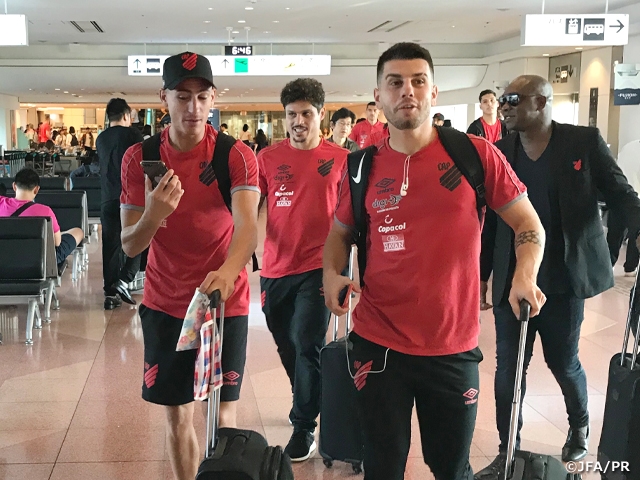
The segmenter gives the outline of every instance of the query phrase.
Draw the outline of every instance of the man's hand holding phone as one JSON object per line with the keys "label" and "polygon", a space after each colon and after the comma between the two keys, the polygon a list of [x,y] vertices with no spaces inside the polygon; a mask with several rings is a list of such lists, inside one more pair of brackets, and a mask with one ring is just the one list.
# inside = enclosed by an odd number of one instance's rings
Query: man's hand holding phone
{"label": "man's hand holding phone", "polygon": [[146,194],[145,209],[151,220],[158,223],[162,221],[175,211],[184,192],[181,186],[181,183],[178,177],[174,175],[174,171],[170,168],[164,175],[158,183],[157,187],[153,188],[151,179],[145,175],[145,188]]}
{"label": "man's hand holding phone", "polygon": [[347,313],[349,305],[349,297],[353,291],[360,293],[361,291],[355,282],[344,276],[331,274],[325,272],[323,283],[324,292],[326,305],[332,313],[340,316]]}

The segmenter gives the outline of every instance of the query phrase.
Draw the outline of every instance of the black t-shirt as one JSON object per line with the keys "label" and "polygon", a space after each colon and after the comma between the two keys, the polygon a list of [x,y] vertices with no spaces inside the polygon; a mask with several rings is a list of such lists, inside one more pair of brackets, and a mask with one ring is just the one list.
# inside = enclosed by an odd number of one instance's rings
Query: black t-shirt
{"label": "black t-shirt", "polygon": [[121,168],[123,156],[128,148],[135,144],[143,141],[142,134],[137,130],[133,128],[121,126],[112,126],[103,131],[98,137],[96,143],[100,166],[102,203],[114,200],[119,200],[122,188],[121,181]]}
{"label": "black t-shirt", "polygon": [[[564,261],[564,239],[560,216],[559,198],[557,188],[551,173],[552,152],[549,145],[537,161],[533,161],[527,155],[521,143],[518,150],[514,167],[515,172],[519,178],[527,187],[528,196],[541,221],[546,233],[546,242],[544,255],[537,279],[539,288],[547,295],[567,293],[570,287],[568,273]],[[512,270],[515,266],[515,252],[512,256]]]}

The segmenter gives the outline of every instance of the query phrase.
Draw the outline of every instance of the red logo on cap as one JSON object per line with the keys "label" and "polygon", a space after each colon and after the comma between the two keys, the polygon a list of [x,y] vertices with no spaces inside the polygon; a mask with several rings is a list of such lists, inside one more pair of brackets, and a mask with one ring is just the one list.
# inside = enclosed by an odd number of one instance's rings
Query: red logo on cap
{"label": "red logo on cap", "polygon": [[197,63],[197,61],[198,55],[194,53],[195,54],[186,54],[182,56],[183,62],[183,68],[184,68],[190,71],[194,69]]}

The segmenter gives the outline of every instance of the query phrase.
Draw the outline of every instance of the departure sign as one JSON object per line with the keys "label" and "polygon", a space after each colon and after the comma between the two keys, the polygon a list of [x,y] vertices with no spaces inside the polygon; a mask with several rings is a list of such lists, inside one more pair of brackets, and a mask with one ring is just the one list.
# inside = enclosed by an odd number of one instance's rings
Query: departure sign
{"label": "departure sign", "polygon": [[241,46],[236,46],[227,45],[225,48],[225,56],[253,56],[253,46],[249,45]]}
{"label": "departure sign", "polygon": [[[253,56],[239,55],[230,56],[224,55],[205,56],[210,62],[213,76],[304,76],[331,75],[331,55],[257,55]],[[169,55],[130,55],[128,59],[128,75],[133,76],[161,76],[164,62]],[[247,48],[238,45],[236,48]]]}

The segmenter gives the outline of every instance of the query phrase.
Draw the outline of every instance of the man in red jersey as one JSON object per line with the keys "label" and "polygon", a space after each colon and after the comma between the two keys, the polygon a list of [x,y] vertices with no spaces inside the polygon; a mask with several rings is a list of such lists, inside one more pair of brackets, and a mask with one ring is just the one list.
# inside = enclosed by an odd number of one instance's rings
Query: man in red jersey
{"label": "man in red jersey", "polygon": [[354,126],[350,135],[349,138],[357,143],[360,149],[364,148],[368,138],[377,132],[381,132],[383,130],[384,124],[378,120],[379,112],[376,102],[368,102],[366,109],[366,121],[362,121]]}
{"label": "man in red jersey", "polygon": [[160,157],[169,169],[155,189],[142,171],[142,142],[130,147],[123,158],[121,208],[123,228],[122,235],[123,251],[132,258],[150,245],[143,302],[140,308],[145,350],[145,370],[142,395],[146,401],[166,406],[166,434],[169,456],[175,478],[179,480],[194,480],[199,462],[198,443],[193,425],[194,373],[197,350],[176,352],[176,346],[187,309],[196,289],[208,294],[219,289],[226,304],[226,317],[222,361],[224,380],[221,396],[220,426],[236,426],[236,407],[244,370],[249,307],[249,288],[245,267],[257,245],[257,208],[259,200],[257,162],[252,150],[237,141],[229,153],[228,162],[231,187],[232,214],[225,203],[211,164],[218,133],[206,122],[215,97],[215,91],[210,64],[204,56],[186,52],[169,58],[164,62],[163,83],[160,99],[172,118],[171,127],[160,134]]}
{"label": "man in red jersey", "polygon": [[345,168],[348,151],[320,137],[320,124],[325,115],[324,92],[321,84],[314,79],[302,78],[288,83],[281,92],[289,139],[261,151],[258,156],[261,192],[267,203],[267,226],[261,280],[262,303],[268,326],[277,345],[279,355],[291,382],[293,393],[293,407],[289,416],[294,432],[285,450],[294,462],[307,460],[315,449],[314,432],[320,408],[320,351],[324,344],[330,314],[325,305],[322,289],[322,248],[332,224],[332,218],[338,196],[338,188],[341,172]]}
{"label": "man in red jersey", "polygon": [[491,143],[495,143],[508,135],[508,131],[504,123],[498,117],[498,101],[495,92],[491,90],[483,90],[479,95],[480,107],[484,115],[470,124],[467,133],[486,138]]}
{"label": "man in red jersey", "polygon": [[[374,154],[365,200],[367,230],[366,267],[361,297],[354,313],[353,350],[349,357],[349,369],[354,378],[365,438],[365,480],[403,480],[410,445],[412,408],[416,405],[425,462],[438,480],[471,480],[474,475],[468,461],[475,423],[479,385],[478,363],[483,359],[478,347],[479,323],[479,262],[481,226],[478,217],[476,195],[469,182],[458,173],[459,182],[441,182],[441,177],[449,178],[457,167],[444,148],[430,120],[430,107],[435,104],[438,91],[433,82],[433,64],[429,51],[414,43],[398,43],[383,53],[378,62],[375,98],[388,120],[390,136]],[[517,269],[510,300],[515,310],[524,297],[532,304],[532,314],[537,315],[545,298],[534,282],[543,253],[544,231],[523,187],[500,152],[483,138],[471,137],[483,164],[487,203],[515,230],[517,246]],[[334,223],[324,249],[324,286],[327,305],[336,315],[345,313],[338,300],[341,289],[352,282],[341,274],[347,262],[355,226],[350,184],[345,172]],[[356,183],[363,181],[359,172],[352,180]]]}

